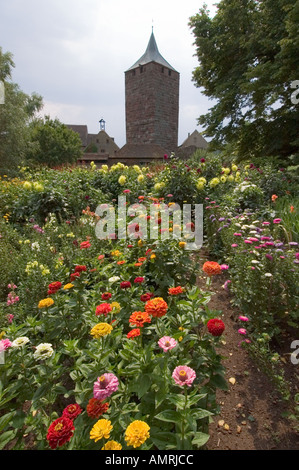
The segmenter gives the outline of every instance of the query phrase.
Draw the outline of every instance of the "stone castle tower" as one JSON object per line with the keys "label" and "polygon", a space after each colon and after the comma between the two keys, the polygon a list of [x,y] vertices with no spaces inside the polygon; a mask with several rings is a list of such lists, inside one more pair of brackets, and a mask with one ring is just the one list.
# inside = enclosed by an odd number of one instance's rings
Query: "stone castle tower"
{"label": "stone castle tower", "polygon": [[126,137],[127,145],[134,144],[143,144],[148,145],[152,144],[160,146],[167,152],[175,151],[178,145],[179,92],[179,83],[180,75],[162,56],[159,52],[153,32],[152,33],[146,51],[125,73],[125,97],[126,119]]}

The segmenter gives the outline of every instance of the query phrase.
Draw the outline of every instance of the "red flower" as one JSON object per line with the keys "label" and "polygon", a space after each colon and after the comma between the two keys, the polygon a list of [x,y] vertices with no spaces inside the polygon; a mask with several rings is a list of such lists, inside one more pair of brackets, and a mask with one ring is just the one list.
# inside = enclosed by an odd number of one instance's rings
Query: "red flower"
{"label": "red flower", "polygon": [[143,277],[136,277],[134,281],[134,283],[139,283],[140,284],[144,282],[145,278]]}
{"label": "red flower", "polygon": [[91,398],[88,403],[86,409],[87,413],[89,417],[94,419],[97,418],[102,415],[108,411],[109,405],[107,402],[103,402],[103,400],[100,400],[95,398]]}
{"label": "red flower", "polygon": [[111,305],[107,303],[102,303],[96,307],[96,316],[98,316],[104,314],[106,316],[112,309]]}
{"label": "red flower", "polygon": [[138,327],[143,327],[144,325],[144,323],[151,323],[151,319],[147,313],[146,312],[136,311],[132,313],[129,319],[129,323]]}
{"label": "red flower", "polygon": [[76,273],[72,273],[70,276],[71,281],[75,280],[76,278],[80,277],[80,273],[78,272],[74,272]]}
{"label": "red flower", "polygon": [[221,336],[225,329],[225,325],[223,321],[220,319],[210,319],[207,324],[208,331],[214,336]]}
{"label": "red flower", "polygon": [[101,295],[102,300],[109,300],[112,296],[113,295],[109,292],[106,292],[102,294],[102,297]]}
{"label": "red flower", "polygon": [[61,417],[57,419],[49,426],[47,434],[47,439],[52,450],[63,445],[70,440],[73,435],[75,428],[72,420],[66,417]]}
{"label": "red flower", "polygon": [[140,336],[140,329],[138,328],[134,328],[136,329],[132,329],[127,335],[127,338],[131,339],[136,337],[139,336]]}
{"label": "red flower", "polygon": [[131,288],[131,282],[127,281],[122,281],[120,284],[120,288],[124,289]]}
{"label": "red flower", "polygon": [[146,302],[152,298],[154,294],[150,293],[144,293],[146,294],[142,294],[140,297],[140,300],[144,302]]}
{"label": "red flower", "polygon": [[87,271],[87,269],[85,265],[77,265],[75,268],[75,273],[80,273],[84,271]]}
{"label": "red flower", "polygon": [[50,295],[54,294],[62,287],[62,283],[58,281],[57,281],[50,283],[48,286],[49,290],[48,291],[48,295]]}
{"label": "red flower", "polygon": [[151,299],[147,302],[145,306],[145,310],[148,314],[159,318],[163,316],[167,313],[168,306],[164,299],[160,297],[159,297]]}
{"label": "red flower", "polygon": [[62,417],[65,417],[70,419],[73,420],[83,411],[81,407],[77,404],[70,404],[63,410]]}
{"label": "red flower", "polygon": [[80,247],[80,249],[86,249],[91,247],[91,243],[88,241],[83,241],[85,242],[81,242]]}
{"label": "red flower", "polygon": [[176,287],[173,287],[168,289],[169,296],[170,295],[176,295],[180,294],[184,292],[183,288],[180,286]]}

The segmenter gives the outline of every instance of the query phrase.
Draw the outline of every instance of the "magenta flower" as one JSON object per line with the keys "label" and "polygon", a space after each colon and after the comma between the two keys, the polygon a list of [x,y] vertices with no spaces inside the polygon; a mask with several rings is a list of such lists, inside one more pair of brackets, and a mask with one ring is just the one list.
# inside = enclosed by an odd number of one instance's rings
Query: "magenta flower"
{"label": "magenta flower", "polygon": [[224,289],[227,290],[228,290],[228,286],[231,282],[231,280],[227,280],[227,282],[226,280],[223,286]]}
{"label": "magenta flower", "polygon": [[114,374],[110,373],[104,373],[104,374],[99,377],[98,377],[96,382],[94,382],[93,392],[94,398],[101,400],[105,399],[114,393],[118,388],[119,383],[117,378]]}
{"label": "magenta flower", "polygon": [[275,224],[279,224],[281,221],[281,219],[279,218],[277,218],[273,220],[274,225]]}
{"label": "magenta flower", "polygon": [[238,245],[239,244],[235,244],[235,243],[230,246],[234,248],[237,247]]}
{"label": "magenta flower", "polygon": [[220,265],[221,269],[224,270],[228,270],[229,269],[229,265],[225,264]]}
{"label": "magenta flower", "polygon": [[238,318],[240,319],[238,320],[245,321],[249,321],[249,318],[245,316],[240,315]]}
{"label": "magenta flower", "polygon": [[238,331],[238,333],[242,335],[246,335],[247,334],[247,330],[243,328],[240,328]]}
{"label": "magenta flower", "polygon": [[182,386],[186,385],[189,387],[191,386],[196,377],[196,374],[194,370],[187,366],[177,366],[174,370],[172,376],[176,384]]}
{"label": "magenta flower", "polygon": [[6,350],[7,349],[12,346],[12,344],[10,340],[8,339],[4,339],[0,340],[0,352],[2,352]]}
{"label": "magenta flower", "polygon": [[173,338],[168,336],[163,336],[158,342],[159,347],[162,348],[164,352],[166,352],[172,349],[177,345],[177,341]]}

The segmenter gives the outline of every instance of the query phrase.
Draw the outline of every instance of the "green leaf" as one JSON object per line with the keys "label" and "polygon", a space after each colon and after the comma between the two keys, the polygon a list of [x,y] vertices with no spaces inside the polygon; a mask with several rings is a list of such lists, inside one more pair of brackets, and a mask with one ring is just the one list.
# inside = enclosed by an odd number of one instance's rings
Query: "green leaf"
{"label": "green leaf", "polygon": [[11,431],[4,432],[4,433],[0,435],[0,450],[1,450],[12,440],[13,440],[16,434],[17,430],[9,430]]}
{"label": "green leaf", "polygon": [[192,444],[198,446],[196,447],[201,447],[206,444],[206,443],[209,439],[209,434],[204,433],[200,432],[196,432],[198,433],[195,433],[194,439],[192,440]]}
{"label": "green leaf", "polygon": [[161,421],[178,423],[179,422],[180,422],[182,418],[180,413],[178,411],[172,410],[164,410],[154,417],[157,419]]}
{"label": "green leaf", "polygon": [[7,426],[12,419],[14,415],[14,412],[11,412],[4,415],[0,418],[0,432]]}
{"label": "green leaf", "polygon": [[177,441],[175,436],[174,433],[170,432],[158,432],[158,433],[151,437],[151,439],[155,446],[160,450],[167,450],[176,449],[177,447]]}

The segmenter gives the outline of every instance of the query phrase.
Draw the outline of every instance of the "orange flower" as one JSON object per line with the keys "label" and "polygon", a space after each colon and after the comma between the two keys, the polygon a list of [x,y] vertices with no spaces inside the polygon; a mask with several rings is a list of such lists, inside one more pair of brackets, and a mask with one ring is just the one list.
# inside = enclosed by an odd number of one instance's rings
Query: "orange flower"
{"label": "orange flower", "polygon": [[120,265],[124,264],[127,262],[124,260],[120,260],[122,261],[118,261],[117,264]]}
{"label": "orange flower", "polygon": [[273,194],[271,198],[273,203],[274,201],[275,203],[275,200],[279,197],[277,195]]}
{"label": "orange flower", "polygon": [[135,263],[134,266],[137,267],[143,266],[141,265],[144,263],[142,263],[138,262],[140,263]]}
{"label": "orange flower", "polygon": [[180,286],[176,287],[173,287],[168,289],[169,296],[170,295],[176,295],[180,294],[184,292],[184,289]]}
{"label": "orange flower", "polygon": [[292,214],[295,210],[295,207],[291,205],[290,207],[290,211]]}
{"label": "orange flower", "polygon": [[144,323],[151,323],[151,319],[148,314],[147,312],[136,311],[132,313],[129,319],[129,322],[137,327],[143,327],[144,325]]}
{"label": "orange flower", "polygon": [[129,339],[134,338],[138,336],[140,336],[140,329],[138,328],[134,328],[136,329],[132,329],[127,335],[128,340]]}
{"label": "orange flower", "polygon": [[145,306],[145,310],[148,314],[159,318],[163,316],[167,313],[168,306],[164,299],[160,297],[156,297],[148,301]]}
{"label": "orange flower", "polygon": [[95,398],[91,398],[88,403],[86,409],[88,416],[94,419],[97,418],[103,414],[106,413],[110,405],[102,400],[100,400]]}
{"label": "orange flower", "polygon": [[142,262],[146,261],[147,258],[145,257],[140,257],[139,259],[138,257],[138,262],[142,263]]}
{"label": "orange flower", "polygon": [[206,274],[210,276],[218,274],[221,274],[222,272],[221,266],[216,262],[210,261],[206,261],[203,266],[203,270]]}

